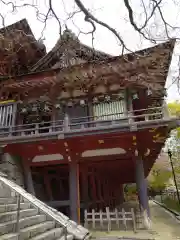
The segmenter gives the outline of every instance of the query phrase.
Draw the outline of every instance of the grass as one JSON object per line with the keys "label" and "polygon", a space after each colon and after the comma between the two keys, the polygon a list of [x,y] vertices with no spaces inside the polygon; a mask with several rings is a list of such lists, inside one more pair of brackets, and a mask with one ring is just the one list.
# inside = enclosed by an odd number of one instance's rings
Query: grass
{"label": "grass", "polygon": [[180,212],[180,206],[178,201],[176,200],[174,200],[168,197],[166,197],[163,201],[163,202],[168,208],[178,212]]}

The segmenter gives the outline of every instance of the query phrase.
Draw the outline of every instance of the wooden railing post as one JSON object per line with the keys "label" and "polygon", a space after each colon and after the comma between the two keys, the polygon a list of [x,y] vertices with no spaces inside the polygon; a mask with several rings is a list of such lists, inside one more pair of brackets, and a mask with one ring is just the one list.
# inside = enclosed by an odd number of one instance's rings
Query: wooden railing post
{"label": "wooden railing post", "polygon": [[19,193],[17,196],[17,216],[16,220],[15,231],[18,235],[19,238],[20,229],[19,227],[20,217],[20,211],[21,197]]}
{"label": "wooden railing post", "polygon": [[13,132],[13,126],[10,126],[9,129],[9,136],[12,136]]}
{"label": "wooden railing post", "polygon": [[130,123],[131,125],[134,121],[133,116],[133,112],[131,111],[127,113],[129,125]]}
{"label": "wooden railing post", "polygon": [[70,123],[68,114],[66,114],[64,118],[64,129],[65,131],[69,131],[70,130],[70,126],[69,123]]}
{"label": "wooden railing post", "polygon": [[170,117],[170,116],[167,104],[164,102],[163,105],[162,109],[162,113],[163,117],[162,115],[163,119],[169,119]]}
{"label": "wooden railing post", "polygon": [[81,128],[82,130],[85,129],[85,126],[83,122],[81,123],[79,124],[81,124]]}
{"label": "wooden railing post", "polygon": [[129,112],[128,113],[128,122],[130,126],[130,131],[136,131],[137,129],[137,125],[135,121],[134,120],[134,116],[133,118],[134,114],[134,113],[135,112],[131,111]]}
{"label": "wooden railing post", "polygon": [[39,126],[38,122],[35,126],[35,134],[37,135],[39,132]]}
{"label": "wooden railing post", "polygon": [[145,121],[149,121],[149,115],[145,115]]}

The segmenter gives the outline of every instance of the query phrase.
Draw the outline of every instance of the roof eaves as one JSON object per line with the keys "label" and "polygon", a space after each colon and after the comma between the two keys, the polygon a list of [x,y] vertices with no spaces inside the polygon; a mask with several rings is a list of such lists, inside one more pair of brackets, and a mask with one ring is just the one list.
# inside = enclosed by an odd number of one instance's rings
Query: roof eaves
{"label": "roof eaves", "polygon": [[[175,42],[171,40],[167,42],[148,49],[141,50],[143,53],[143,51],[148,52],[154,56],[155,56],[156,61],[160,62],[159,61],[156,55],[156,50],[157,52],[161,59],[166,59],[165,62],[167,70],[168,70],[170,63],[171,59],[168,56],[172,55],[174,44]],[[29,73],[27,76],[29,75],[40,74],[44,72],[45,74],[48,73],[50,74],[54,72],[54,74],[60,74],[60,77],[62,77],[70,74],[69,78],[71,78],[71,73],[75,70],[81,77],[83,74],[83,72],[90,71],[93,69],[89,69],[89,63],[86,62],[86,63],[79,65],[70,66],[53,70],[54,69],[44,70],[46,71],[33,72]],[[120,71],[119,70],[121,65],[129,63],[125,60],[124,56],[116,56],[118,57],[113,57],[106,59],[102,61],[95,61],[90,63],[96,70],[100,71],[106,69],[104,73],[104,74],[108,74],[109,68],[112,69],[111,66],[115,64],[115,69],[117,65],[117,68],[118,72],[122,72]],[[22,77],[18,76],[14,77],[13,77],[16,83],[19,79],[21,81],[25,80]],[[136,66],[137,62],[139,65],[139,60],[134,58],[134,68],[136,72]],[[167,72],[163,67],[164,74],[163,85],[165,81],[167,76]],[[131,67],[132,66],[131,61],[126,67],[130,70],[132,70]],[[156,62],[156,68],[161,68],[161,66]],[[148,57],[149,59],[149,64],[153,61],[152,59]],[[141,59],[142,64],[145,64],[143,59]],[[163,50],[168,49],[168,52]],[[125,74],[128,71],[124,70]],[[166,56],[163,56],[165,52]],[[104,68],[104,66],[107,66],[107,68]],[[92,73],[93,74],[94,70]],[[68,79],[67,77],[66,80]]]}
{"label": "roof eaves", "polygon": [[[40,69],[44,66],[42,65],[46,65],[49,60],[56,56],[57,52],[60,51],[58,52],[62,51],[62,47],[63,43],[68,44],[59,38],[57,42],[55,45],[50,52],[49,52],[34,65],[31,69],[31,71],[36,71],[39,67]],[[84,51],[82,52],[87,55],[88,55],[88,52],[91,52],[92,54],[91,59],[94,56],[98,58],[100,59],[98,60],[103,60],[108,58],[113,57],[112,55],[102,52],[98,50],[96,50],[80,42],[79,41],[79,45],[80,45],[78,50]],[[73,41],[75,41],[74,39]],[[78,51],[77,52],[78,54]]]}
{"label": "roof eaves", "polygon": [[58,40],[54,47],[44,56],[34,65],[32,66],[31,70],[32,72],[38,70],[38,68],[40,68],[45,64],[49,61],[48,60],[52,59],[56,54],[59,49],[61,44],[60,44],[61,42],[59,38]]}
{"label": "roof eaves", "polygon": [[[4,27],[0,29],[0,33],[3,34],[8,31],[19,30],[23,30],[24,33],[30,35],[32,35],[34,38],[34,35],[31,29],[27,20],[28,19],[23,18],[25,19],[23,19],[8,26]],[[27,31],[24,30],[27,29]]]}

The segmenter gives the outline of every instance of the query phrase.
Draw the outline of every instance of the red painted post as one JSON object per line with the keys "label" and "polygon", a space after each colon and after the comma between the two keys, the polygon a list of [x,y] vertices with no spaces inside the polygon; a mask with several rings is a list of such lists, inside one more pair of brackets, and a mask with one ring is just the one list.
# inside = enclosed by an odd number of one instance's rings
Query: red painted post
{"label": "red painted post", "polygon": [[53,199],[51,186],[50,181],[50,179],[47,171],[43,171],[43,176],[46,192],[47,190],[47,194],[50,201],[54,200]]}
{"label": "red painted post", "polygon": [[101,209],[102,209],[103,197],[102,198],[101,185],[101,179],[99,178],[97,178],[98,186],[97,185],[98,189],[98,199],[100,200],[99,207]]}
{"label": "red painted post", "polygon": [[82,189],[82,198],[84,205],[84,209],[88,209],[89,197],[88,190],[89,186],[88,185],[88,166],[86,165],[80,165],[81,169],[82,183],[80,186]]}
{"label": "red painted post", "polygon": [[93,171],[90,176],[90,180],[92,188],[92,207],[95,208],[96,206],[96,188],[94,180],[94,171]]}

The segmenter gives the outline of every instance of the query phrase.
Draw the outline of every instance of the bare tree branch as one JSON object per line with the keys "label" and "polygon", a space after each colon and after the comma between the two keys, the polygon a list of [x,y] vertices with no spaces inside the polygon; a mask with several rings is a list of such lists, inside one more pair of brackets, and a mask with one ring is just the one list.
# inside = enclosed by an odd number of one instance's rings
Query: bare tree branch
{"label": "bare tree branch", "polygon": [[96,29],[94,22],[106,28],[114,34],[120,42],[122,46],[122,53],[124,53],[124,49],[127,49],[125,44],[123,40],[120,36],[116,30],[107,24],[99,20],[90,13],[80,0],[74,0],[77,5],[82,12],[84,13],[85,17],[85,21],[90,22],[93,28],[93,31],[92,32],[93,34]]}
{"label": "bare tree branch", "polygon": [[156,4],[154,6],[152,11],[149,17],[147,17],[147,12],[143,1],[143,6],[145,10],[146,18],[146,19],[143,25],[141,26],[143,27],[138,27],[134,20],[133,13],[133,11],[129,3],[129,0],[124,0],[124,4],[125,4],[127,11],[128,9],[129,20],[131,24],[137,32],[139,32],[145,39],[149,40],[154,43],[155,43],[157,42],[153,39],[146,36],[142,31],[147,25],[149,21],[152,17],[153,16],[155,11],[158,6],[162,1],[163,0],[161,0],[157,3],[156,1]]}
{"label": "bare tree branch", "polygon": [[[92,9],[88,9],[83,3],[83,0],[73,0],[74,6],[69,9],[69,5],[67,5],[67,10],[65,7],[65,1],[61,0],[61,1],[54,0],[54,2],[60,2],[59,7],[61,10],[64,4],[64,8],[63,12],[67,15],[61,19],[57,10],[53,4],[53,0],[48,0],[43,6],[43,11],[38,4],[43,1],[37,0],[26,0],[20,1],[10,0],[12,1],[4,0],[0,0],[0,2],[4,8],[8,7],[8,12],[15,14],[23,8],[33,8],[35,12],[37,20],[41,22],[43,27],[42,28],[41,35],[40,39],[43,38],[44,32],[48,25],[49,18],[53,18],[57,20],[59,27],[59,31],[61,36],[63,30],[66,26],[67,22],[71,21],[77,28],[80,34],[90,34],[92,41],[92,47],[94,43],[94,34],[97,29],[98,25],[103,27],[111,32],[117,38],[118,42],[122,48],[122,53],[126,50],[133,52],[127,48],[127,43],[124,39],[124,35],[120,34],[113,26],[101,20],[92,13]],[[137,12],[137,8],[133,6],[130,0],[123,0],[122,4],[123,3],[127,12],[127,21],[138,34],[140,38],[139,42],[144,39],[155,43],[158,41],[162,41],[168,38],[171,38],[172,34],[176,33],[175,37],[179,39],[179,32],[180,26],[175,26],[170,22],[167,21],[164,9],[164,0],[139,0],[140,7],[141,13]],[[89,23],[91,27],[92,27],[90,31],[82,30],[81,24],[77,21],[75,21],[75,16],[79,14],[79,13],[83,13],[85,22]],[[0,11],[0,19],[4,28],[6,27],[5,20],[6,14],[4,14],[4,11]],[[172,4],[180,6],[178,1],[172,0]],[[143,21],[136,20],[137,14],[140,19],[143,15]],[[10,54],[14,54],[12,49],[9,48]],[[156,21],[156,17],[157,17],[159,21]],[[179,86],[179,80],[175,80],[177,81]],[[120,12],[119,16],[120,15],[124,12]],[[22,34],[27,34],[22,31]],[[22,46],[19,45],[21,50]],[[8,48],[6,45],[6,51]],[[176,32],[173,30],[177,30]]]}
{"label": "bare tree branch", "polygon": [[51,11],[58,22],[59,26],[59,28],[60,36],[62,34],[62,30],[61,23],[58,17],[53,8],[52,4],[52,0],[49,0],[49,10]]}
{"label": "bare tree branch", "polygon": [[159,6],[162,1],[163,0],[159,0],[159,2],[156,2],[154,6],[153,4],[153,8],[149,17],[146,17],[146,20],[143,25],[140,29],[140,31],[144,29],[147,25],[150,20],[153,16],[155,12],[157,7]]}

